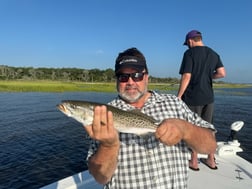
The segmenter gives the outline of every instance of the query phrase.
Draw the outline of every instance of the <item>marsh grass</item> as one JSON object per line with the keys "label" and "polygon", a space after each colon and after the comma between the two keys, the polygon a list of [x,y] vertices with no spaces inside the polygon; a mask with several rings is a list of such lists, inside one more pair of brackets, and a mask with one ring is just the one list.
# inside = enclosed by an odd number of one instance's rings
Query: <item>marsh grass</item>
{"label": "marsh grass", "polygon": [[74,91],[78,92],[83,91],[95,91],[100,92],[98,91],[107,92],[113,92],[114,86],[112,83],[93,83],[75,82],[71,82],[51,81],[42,81],[38,80],[40,81],[0,81],[0,92],[67,92]]}
{"label": "marsh grass", "polygon": [[[35,81],[27,81],[20,80],[16,81],[0,81],[0,92],[83,92],[87,91],[100,92],[116,92],[115,84],[114,82],[110,83],[96,83],[74,82],[52,81],[37,80]],[[150,83],[149,85],[149,89],[154,90],[165,91],[174,90],[178,90],[178,84],[160,83]],[[215,83],[214,88],[235,88],[248,87],[247,85],[243,84],[216,84]]]}

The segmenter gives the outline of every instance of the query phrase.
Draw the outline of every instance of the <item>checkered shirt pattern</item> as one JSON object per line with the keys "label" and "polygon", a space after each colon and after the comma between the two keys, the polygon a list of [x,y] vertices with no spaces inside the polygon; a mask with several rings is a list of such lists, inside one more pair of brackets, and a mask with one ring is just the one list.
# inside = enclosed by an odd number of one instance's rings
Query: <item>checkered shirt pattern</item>
{"label": "checkered shirt pattern", "polygon": [[[187,145],[183,141],[173,146],[167,146],[157,140],[153,134],[143,137],[132,134],[124,133],[120,133],[120,139],[121,143],[119,152],[117,168],[110,182],[107,183],[103,188],[110,189],[165,189],[187,189],[188,173],[188,161],[190,157],[190,153]],[[214,130],[214,126],[203,120],[196,114],[191,111],[184,103],[175,96],[170,94],[159,94],[152,91],[152,95],[145,104],[141,111],[142,112],[152,117],[156,120],[160,122],[165,119],[170,118],[177,118],[185,120],[202,127],[209,128]],[[109,103],[109,104],[123,110],[131,110],[135,108],[127,103],[118,98]],[[98,145],[97,141],[92,141],[87,158],[94,154],[97,149]]]}

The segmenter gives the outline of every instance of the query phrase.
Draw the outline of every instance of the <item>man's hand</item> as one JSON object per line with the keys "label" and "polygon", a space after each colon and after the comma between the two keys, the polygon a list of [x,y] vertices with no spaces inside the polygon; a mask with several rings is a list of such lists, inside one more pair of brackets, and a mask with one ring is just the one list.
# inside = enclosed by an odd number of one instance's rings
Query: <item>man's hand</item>
{"label": "man's hand", "polygon": [[215,138],[214,133],[212,130],[194,125],[184,120],[178,119],[165,119],[160,125],[157,129],[155,133],[156,138],[160,140],[163,143],[169,146],[174,145],[178,143],[182,140],[186,142],[188,146],[199,153],[207,154],[214,153],[216,149],[216,142]]}
{"label": "man's hand", "polygon": [[91,138],[100,142],[101,145],[108,147],[116,145],[118,145],[119,141],[119,136],[117,131],[114,127],[113,119],[113,115],[112,112],[108,111],[107,110],[106,106],[98,106],[94,108],[94,113],[93,124],[88,126],[86,126],[84,127]]}
{"label": "man's hand", "polygon": [[178,119],[167,119],[163,121],[157,129],[155,133],[156,138],[160,140],[163,143],[169,146],[174,145],[178,143],[183,139],[184,135],[185,126],[183,121]]}

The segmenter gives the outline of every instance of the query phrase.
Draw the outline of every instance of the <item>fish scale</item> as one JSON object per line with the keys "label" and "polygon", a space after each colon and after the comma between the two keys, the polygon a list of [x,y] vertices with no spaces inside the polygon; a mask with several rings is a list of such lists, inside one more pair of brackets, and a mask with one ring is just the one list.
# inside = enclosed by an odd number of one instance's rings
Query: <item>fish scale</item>
{"label": "fish scale", "polygon": [[113,114],[114,122],[114,126],[119,132],[126,133],[130,133],[135,134],[141,136],[146,135],[150,133],[154,133],[156,131],[157,125],[158,125],[156,120],[155,120],[151,117],[144,114],[137,110],[125,111],[109,105],[94,102],[84,101],[69,100],[65,100],[58,104],[57,107],[58,109],[67,116],[72,118],[83,124],[84,126],[91,125],[93,121],[94,109],[95,106],[106,106],[108,110],[112,112]]}

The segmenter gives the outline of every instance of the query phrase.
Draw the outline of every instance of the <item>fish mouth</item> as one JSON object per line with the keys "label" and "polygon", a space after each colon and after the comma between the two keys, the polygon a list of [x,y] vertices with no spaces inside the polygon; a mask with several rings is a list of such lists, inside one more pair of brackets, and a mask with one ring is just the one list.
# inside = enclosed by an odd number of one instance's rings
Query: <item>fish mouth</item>
{"label": "fish mouth", "polygon": [[66,109],[64,105],[60,104],[58,105],[57,106],[57,107],[60,111],[65,112],[66,112]]}

